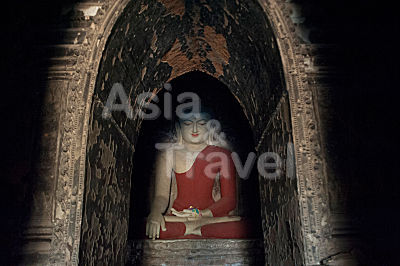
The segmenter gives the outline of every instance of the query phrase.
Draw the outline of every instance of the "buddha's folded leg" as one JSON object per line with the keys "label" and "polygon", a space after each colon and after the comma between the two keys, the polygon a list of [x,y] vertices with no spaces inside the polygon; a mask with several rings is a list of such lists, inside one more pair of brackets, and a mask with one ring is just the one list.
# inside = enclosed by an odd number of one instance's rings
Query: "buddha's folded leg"
{"label": "buddha's folded leg", "polygon": [[201,227],[201,233],[203,237],[208,238],[247,238],[256,237],[253,230],[252,225],[249,221],[244,219],[245,220],[227,222],[219,223],[208,224]]}
{"label": "buddha's folded leg", "polygon": [[[166,218],[166,231],[160,230],[160,239],[173,239],[196,238],[246,238],[259,237],[260,233],[256,229],[257,226],[249,222],[251,221],[243,218],[239,221],[233,220],[222,222],[225,217],[215,217],[218,219],[209,219],[213,221],[211,223],[206,218],[202,221],[192,221],[194,229],[199,226],[201,227],[201,236],[197,235],[185,235],[187,229],[184,221],[189,222],[184,218],[174,216]],[[139,227],[140,229],[136,231],[135,236],[141,238],[149,239],[145,235],[146,219],[144,219],[142,226]],[[207,221],[209,224],[202,224]],[[237,219],[232,217],[228,219]]]}
{"label": "buddha's folded leg", "polygon": [[242,217],[236,216],[212,217],[195,217],[189,218],[173,216],[164,216],[166,222],[184,222],[186,229],[186,231],[184,235],[193,235],[202,236],[201,228],[206,225],[210,224],[219,223],[231,222],[236,221],[240,221]]}
{"label": "buddha's folded leg", "polygon": [[[242,220],[242,218],[238,216],[210,217],[205,217],[198,219],[196,218],[189,220],[186,218],[174,216],[164,216],[168,224],[184,224],[184,228],[190,232],[186,232],[181,227],[179,233],[184,232],[184,236],[193,235],[197,235],[203,238],[246,238],[253,237],[252,230],[252,226],[247,219]],[[182,236],[178,234],[178,232],[175,233],[176,228],[172,227],[173,229],[170,236],[171,238],[176,237]]]}

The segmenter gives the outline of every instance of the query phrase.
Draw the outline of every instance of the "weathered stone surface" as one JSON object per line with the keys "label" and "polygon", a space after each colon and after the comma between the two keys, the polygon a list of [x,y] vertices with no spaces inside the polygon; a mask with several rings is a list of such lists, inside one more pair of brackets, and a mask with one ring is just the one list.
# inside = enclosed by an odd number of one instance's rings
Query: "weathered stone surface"
{"label": "weathered stone surface", "polygon": [[303,263],[304,258],[301,225],[299,203],[298,187],[295,170],[294,144],[293,145],[288,98],[286,93],[281,99],[274,113],[266,126],[264,134],[258,145],[258,154],[260,155],[265,152],[273,152],[278,155],[281,161],[275,160],[271,161],[278,164],[277,177],[273,178],[268,176],[259,175],[261,206],[262,216],[266,218],[263,222],[264,242],[264,248],[266,256],[266,264],[271,265],[279,261],[283,264],[292,265],[298,265]]}
{"label": "weathered stone surface", "polygon": [[129,241],[127,251],[127,265],[264,265],[264,259],[263,246],[261,240],[245,239],[247,240],[237,239],[205,239],[199,240],[185,239],[179,240],[141,240]]}
{"label": "weathered stone surface", "polygon": [[116,264],[122,264],[126,242],[127,239],[119,236],[127,234],[129,221],[129,216],[125,215],[129,212],[129,203],[131,168],[128,166],[132,164],[133,147],[127,139],[120,136],[122,133],[112,121],[113,120],[96,119],[101,113],[102,107],[99,103],[95,101],[93,107],[94,120],[90,125],[91,130],[88,136],[88,149],[86,182],[85,201],[85,206],[82,224],[81,257],[80,262],[85,265],[90,265],[95,257],[98,261],[112,261]]}

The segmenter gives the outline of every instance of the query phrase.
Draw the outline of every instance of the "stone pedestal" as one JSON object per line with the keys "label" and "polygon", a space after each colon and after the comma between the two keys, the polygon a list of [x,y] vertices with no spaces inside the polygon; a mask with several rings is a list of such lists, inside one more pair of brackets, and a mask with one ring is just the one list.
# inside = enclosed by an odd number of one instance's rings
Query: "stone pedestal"
{"label": "stone pedestal", "polygon": [[264,261],[263,244],[261,240],[253,239],[180,239],[176,240],[132,240],[128,241],[128,246],[127,255],[128,261],[126,265],[264,265]]}

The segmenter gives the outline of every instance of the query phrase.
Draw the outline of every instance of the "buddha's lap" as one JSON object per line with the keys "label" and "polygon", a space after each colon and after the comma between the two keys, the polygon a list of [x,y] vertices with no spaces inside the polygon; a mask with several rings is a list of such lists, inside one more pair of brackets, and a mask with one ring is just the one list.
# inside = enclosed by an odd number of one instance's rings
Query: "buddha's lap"
{"label": "buddha's lap", "polygon": [[[238,239],[242,238],[256,238],[260,236],[260,231],[258,227],[254,222],[254,221],[246,217],[242,217],[241,221],[234,221],[218,223],[209,224],[201,226],[201,236],[192,234],[188,235],[184,235],[186,230],[185,222],[167,222],[165,223],[167,231],[160,230],[160,239],[191,239],[214,238],[234,238]],[[136,225],[138,230],[134,230],[133,234],[133,238],[140,239],[149,239],[145,232],[146,228],[147,218],[144,218],[137,221]]]}
{"label": "buddha's lap", "polygon": [[249,220],[243,219],[244,220],[218,223],[214,223],[201,226],[201,236],[191,234],[189,235],[185,235],[186,227],[185,223],[181,222],[166,222],[166,231],[160,231],[160,239],[172,239],[183,238],[187,239],[198,238],[247,238],[256,237],[254,232],[253,227]]}

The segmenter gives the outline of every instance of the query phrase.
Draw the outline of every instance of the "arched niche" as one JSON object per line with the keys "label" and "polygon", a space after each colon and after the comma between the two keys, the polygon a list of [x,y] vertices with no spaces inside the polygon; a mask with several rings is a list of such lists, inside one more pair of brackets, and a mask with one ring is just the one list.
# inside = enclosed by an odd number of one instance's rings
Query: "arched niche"
{"label": "arched niche", "polygon": [[[62,140],[57,195],[65,195],[65,188],[72,193],[66,198],[58,197],[55,207],[57,211],[55,237],[53,242],[54,260],[79,261],[90,264],[100,260],[118,264],[123,260],[128,230],[130,187],[130,177],[133,170],[132,163],[135,146],[142,121],[138,119],[128,119],[122,112],[113,114],[111,119],[102,119],[101,113],[112,85],[116,82],[121,82],[135,108],[142,103],[134,102],[142,91],[159,93],[163,83],[190,71],[202,71],[220,80],[228,87],[243,109],[252,130],[258,154],[268,151],[274,151],[286,158],[288,151],[294,156],[296,179],[284,178],[277,180],[260,179],[260,196],[266,260],[270,262],[279,261],[283,256],[288,262],[301,263],[314,263],[326,252],[326,217],[323,213],[326,208],[326,200],[321,160],[318,156],[319,142],[311,93],[301,80],[302,70],[297,56],[298,44],[291,34],[280,5],[274,2],[252,2],[240,3],[236,1],[214,2],[158,1],[118,1],[107,6],[107,12],[101,15],[102,23],[92,34],[86,56],[88,62],[75,88],[68,93],[69,104],[80,108],[67,110],[65,132]],[[294,150],[286,149],[293,140]],[[62,232],[67,238],[59,237],[57,232]],[[69,149],[71,140],[75,140],[73,148]]]}

